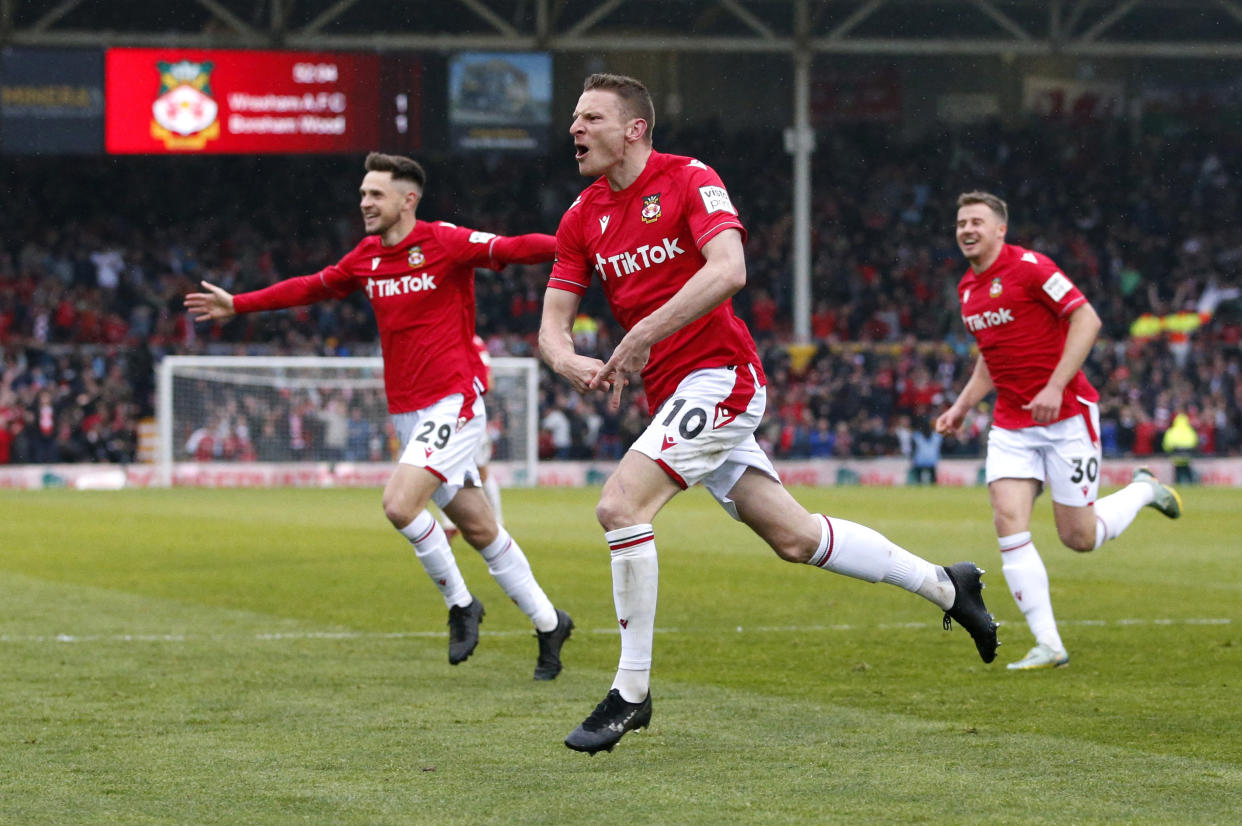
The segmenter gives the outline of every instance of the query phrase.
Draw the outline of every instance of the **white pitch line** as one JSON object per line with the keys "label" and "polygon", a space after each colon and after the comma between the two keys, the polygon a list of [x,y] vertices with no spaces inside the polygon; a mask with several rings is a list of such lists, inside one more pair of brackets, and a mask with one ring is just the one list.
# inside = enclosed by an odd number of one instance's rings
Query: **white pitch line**
{"label": "white pitch line", "polygon": [[[374,632],[358,631],[310,631],[306,632],[268,632],[249,635],[141,634],[90,634],[18,635],[0,634],[0,643],[52,643],[73,644],[103,642],[112,643],[176,643],[189,642],[323,640],[391,640],[446,637],[447,631]],[[859,630],[904,630],[932,628],[935,623],[907,622],[901,623],[813,625],[805,626],[736,626],[732,633],[745,634],[843,632]],[[1232,618],[1124,618],[1116,620],[1087,619],[1081,620],[1062,620],[1060,624],[1098,627],[1166,626],[1187,625],[1220,626],[1233,624]],[[657,634],[691,634],[716,635],[729,632],[725,629],[656,628]],[[492,631],[480,629],[481,636],[528,636],[534,633],[530,630]],[[613,628],[579,629],[575,632],[600,635],[615,635],[619,632]]]}

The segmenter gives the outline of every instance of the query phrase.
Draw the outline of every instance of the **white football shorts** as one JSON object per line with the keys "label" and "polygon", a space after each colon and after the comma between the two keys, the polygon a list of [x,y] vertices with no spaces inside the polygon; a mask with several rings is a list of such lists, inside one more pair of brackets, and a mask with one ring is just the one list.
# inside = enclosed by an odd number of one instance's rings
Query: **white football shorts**
{"label": "white football shorts", "polygon": [[728,495],[747,468],[754,467],[778,482],[779,477],[770,459],[757,444],[753,434],[761,421],[766,405],[766,389],[760,385],[752,366],[700,369],[688,375],[655,414],[651,423],[630,448],[652,458],[683,490],[700,482],[734,519],[738,518],[736,507]]}
{"label": "white football shorts", "polygon": [[476,448],[474,459],[477,467],[482,468],[489,464],[493,455],[493,442],[491,434],[485,425],[482,436]]}
{"label": "white football shorts", "polygon": [[1036,479],[1049,488],[1053,501],[1068,506],[1081,507],[1091,505],[1096,501],[1099,484],[1101,455],[1098,405],[1079,399],[1089,409],[1086,413],[1049,424],[1016,429],[1002,429],[994,426],[989,429],[986,462],[986,478],[988,483],[1003,478],[1023,478]]}
{"label": "white football shorts", "polygon": [[398,463],[424,468],[443,481],[432,496],[432,501],[441,508],[448,504],[463,486],[480,487],[481,482],[475,456],[481,441],[486,439],[486,416],[483,397],[477,397],[472,408],[473,416],[464,422],[459,419],[464,397],[460,394],[453,394],[417,411],[392,415],[392,422],[403,447]]}

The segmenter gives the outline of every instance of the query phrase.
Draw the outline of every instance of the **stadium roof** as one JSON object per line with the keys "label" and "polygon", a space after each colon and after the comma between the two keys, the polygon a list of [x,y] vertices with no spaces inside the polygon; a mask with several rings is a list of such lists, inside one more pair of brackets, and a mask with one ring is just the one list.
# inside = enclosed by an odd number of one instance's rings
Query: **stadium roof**
{"label": "stadium roof", "polygon": [[818,53],[859,53],[908,55],[1000,54],[1201,58],[1242,58],[1242,0],[787,0],[184,0],[174,3],[125,0],[0,0],[0,45],[78,46],[105,45],[395,50],[536,49],[565,52],[598,52],[628,50],[792,53],[801,44]]}

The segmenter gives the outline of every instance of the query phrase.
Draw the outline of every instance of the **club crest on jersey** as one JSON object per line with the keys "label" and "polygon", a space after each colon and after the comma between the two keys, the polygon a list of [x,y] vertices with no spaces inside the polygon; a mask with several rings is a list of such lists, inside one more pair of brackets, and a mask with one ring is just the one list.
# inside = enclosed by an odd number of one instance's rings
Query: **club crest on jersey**
{"label": "club crest on jersey", "polygon": [[414,246],[409,251],[407,260],[411,268],[419,268],[423,266],[426,260],[420,246]]}
{"label": "club crest on jersey", "polygon": [[644,223],[653,223],[661,217],[660,192],[655,194],[643,196],[643,205],[641,213],[641,218]]}
{"label": "club crest on jersey", "polygon": [[997,275],[992,282],[989,291],[989,296],[992,298],[998,298],[1002,293],[1002,287],[1001,278]]}

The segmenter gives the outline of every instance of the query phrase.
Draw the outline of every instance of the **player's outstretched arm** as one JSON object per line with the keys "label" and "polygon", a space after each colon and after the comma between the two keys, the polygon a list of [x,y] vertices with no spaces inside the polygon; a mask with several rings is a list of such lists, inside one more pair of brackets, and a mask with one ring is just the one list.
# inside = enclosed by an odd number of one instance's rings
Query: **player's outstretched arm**
{"label": "player's outstretched arm", "polygon": [[202,286],[208,291],[201,293],[190,293],[185,296],[183,304],[191,314],[194,321],[221,320],[229,318],[236,314],[232,294],[225,290],[207,281],[201,281]]}
{"label": "player's outstretched arm", "polygon": [[[603,365],[603,361],[576,353],[572,336],[572,326],[581,297],[574,293],[550,287],[545,292],[541,325],[538,338],[541,358],[554,371],[569,380],[574,389],[581,393],[588,392],[591,379]],[[611,387],[605,382],[605,389]]]}
{"label": "player's outstretched arm", "polygon": [[536,233],[516,236],[498,236],[490,242],[490,255],[493,261],[501,265],[514,264],[534,264],[552,261],[556,253],[556,239],[552,235]]}

